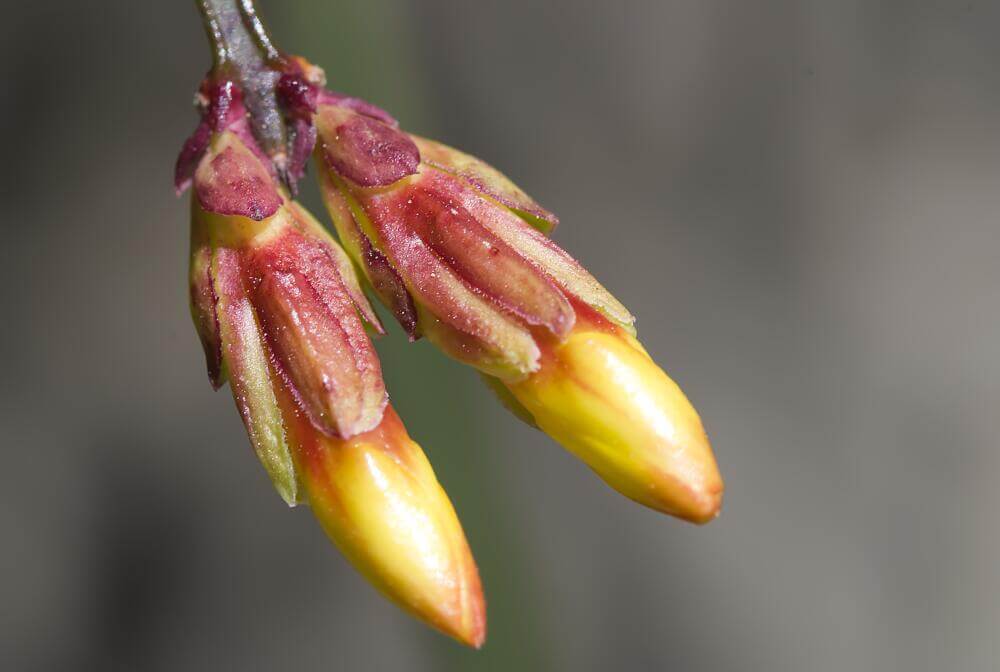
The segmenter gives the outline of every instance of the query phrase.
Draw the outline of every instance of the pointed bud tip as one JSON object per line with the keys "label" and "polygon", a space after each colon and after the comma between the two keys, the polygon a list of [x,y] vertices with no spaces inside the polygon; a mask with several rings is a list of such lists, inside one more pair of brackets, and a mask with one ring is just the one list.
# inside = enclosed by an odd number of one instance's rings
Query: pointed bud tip
{"label": "pointed bud tip", "polygon": [[568,339],[547,355],[539,372],[522,381],[505,384],[510,392],[535,420],[539,427],[585,462],[612,487],[643,506],[698,524],[705,524],[717,516],[722,504],[723,481],[699,416],[681,390],[632,338],[617,331],[607,333],[579,326]]}
{"label": "pointed bud tip", "polygon": [[446,613],[442,610],[435,614],[426,614],[421,615],[434,629],[468,647],[478,650],[484,645],[487,633],[486,612],[485,600],[477,576],[473,587],[469,589],[463,602],[462,612],[454,613]]}
{"label": "pointed bud tip", "polygon": [[659,469],[653,468],[649,476],[649,489],[645,495],[637,497],[629,495],[632,499],[657,511],[697,525],[705,525],[720,516],[724,497],[724,484],[707,435],[702,431],[689,433],[688,438],[675,446],[684,457],[678,455],[661,463]]}
{"label": "pointed bud tip", "polygon": [[697,525],[704,525],[718,518],[721,513],[724,489],[720,479],[716,484],[699,491],[692,490],[680,497],[674,496],[668,501],[664,501],[662,507],[653,507],[659,511]]}
{"label": "pointed bud tip", "polygon": [[713,521],[721,515],[723,500],[723,495],[721,490],[714,495],[710,495],[708,499],[703,502],[703,506],[696,511],[696,515],[690,518],[689,521],[699,525],[703,525]]}
{"label": "pointed bud tip", "polygon": [[378,428],[348,440],[324,437],[302,418],[293,421],[292,435],[299,444],[301,473],[312,511],[326,532],[353,565],[387,597],[417,619],[464,644],[478,648],[485,639],[485,602],[476,565],[454,510],[420,447],[411,440],[395,412],[389,405]]}
{"label": "pointed bud tip", "polygon": [[485,613],[482,618],[471,628],[465,630],[456,636],[456,639],[463,644],[477,650],[481,649],[485,643],[486,637]]}

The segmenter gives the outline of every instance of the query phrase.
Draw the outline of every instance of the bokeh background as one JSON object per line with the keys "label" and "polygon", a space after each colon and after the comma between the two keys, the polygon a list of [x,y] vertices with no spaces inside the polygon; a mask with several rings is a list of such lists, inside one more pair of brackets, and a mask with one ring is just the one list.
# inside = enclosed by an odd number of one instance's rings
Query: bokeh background
{"label": "bokeh background", "polygon": [[197,119],[189,101],[209,58],[193,2],[35,2],[8,6],[0,23],[3,106],[0,428],[0,667],[6,670],[894,670],[993,670],[1000,627],[1000,450],[1000,76],[1000,2],[839,0],[835,2],[631,1],[268,0],[260,8],[278,43],[325,66],[332,85],[391,109],[409,128],[490,159],[563,219],[556,237],[637,314],[643,343],[688,392],[705,420],[728,486],[723,517],[701,529],[644,510],[619,497],[550,440],[506,416],[472,373],[396,333],[379,344],[394,402],[429,455],[464,524],[488,591],[490,635],[482,652],[467,651],[400,614],[355,574],[325,539],[307,511],[284,508],[251,453],[228,392],[211,392],[186,307],[187,207],[170,188],[173,157]]}

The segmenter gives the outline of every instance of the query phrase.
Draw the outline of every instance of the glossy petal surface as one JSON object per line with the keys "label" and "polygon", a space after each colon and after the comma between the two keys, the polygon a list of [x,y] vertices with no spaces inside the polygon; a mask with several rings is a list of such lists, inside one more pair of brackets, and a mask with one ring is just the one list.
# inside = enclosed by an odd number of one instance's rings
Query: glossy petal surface
{"label": "glossy petal surface", "polygon": [[723,484],[700,418],[679,388],[628,335],[579,330],[547,356],[540,371],[521,383],[507,384],[512,394],[532,415],[540,428],[585,462],[612,487],[641,504],[700,524],[716,517],[721,506]]}
{"label": "glossy petal surface", "polygon": [[477,569],[454,509],[419,446],[412,441],[390,406],[380,427],[349,440],[330,439],[310,431],[310,426],[299,423],[294,430],[308,501],[324,530],[354,566],[389,599],[428,624],[466,644],[479,648],[485,637],[485,603]]}

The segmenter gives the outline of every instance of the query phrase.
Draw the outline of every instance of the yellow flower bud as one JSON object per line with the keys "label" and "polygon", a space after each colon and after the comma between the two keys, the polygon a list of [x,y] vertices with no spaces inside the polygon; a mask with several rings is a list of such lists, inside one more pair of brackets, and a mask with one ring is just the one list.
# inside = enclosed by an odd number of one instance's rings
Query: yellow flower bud
{"label": "yellow flower bud", "polygon": [[422,621],[465,644],[479,648],[486,637],[485,603],[478,572],[456,513],[420,447],[410,439],[391,405],[378,428],[350,439],[341,439],[321,434],[303,422],[293,429],[300,472],[308,502],[325,532],[360,573],[393,602]]}
{"label": "yellow flower bud", "polygon": [[723,483],[699,416],[678,386],[658,367],[634,338],[619,330],[599,330],[581,324],[562,343],[556,343],[544,354],[540,369],[521,381],[505,383],[512,395],[529,412],[539,427],[589,466],[616,490],[645,506],[701,524],[716,518],[721,506]]}

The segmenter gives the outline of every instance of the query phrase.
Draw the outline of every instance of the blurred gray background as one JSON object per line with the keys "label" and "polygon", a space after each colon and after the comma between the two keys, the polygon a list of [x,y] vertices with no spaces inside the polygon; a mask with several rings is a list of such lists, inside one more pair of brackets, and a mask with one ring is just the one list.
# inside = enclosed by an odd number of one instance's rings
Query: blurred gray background
{"label": "blurred gray background", "polygon": [[393,110],[410,128],[491,160],[563,219],[555,237],[634,311],[647,348],[684,388],[704,417],[728,486],[721,519],[699,529],[639,508],[611,491],[555,444],[507,416],[472,375],[424,344],[407,345],[397,332],[379,344],[393,400],[454,501],[479,563],[489,603],[489,639],[482,652],[467,651],[400,614],[352,572],[305,510],[286,510],[250,451],[229,394],[211,392],[186,306],[187,204],[171,193],[173,157],[197,120],[189,101],[210,60],[193,2],[36,2],[8,6],[2,24],[3,236],[0,254],[3,372],[0,378],[0,667],[6,670],[789,670],[997,670],[1000,621],[999,451],[1000,407],[1000,2],[837,2],[320,0],[259,3],[278,44],[324,65],[332,85]]}

